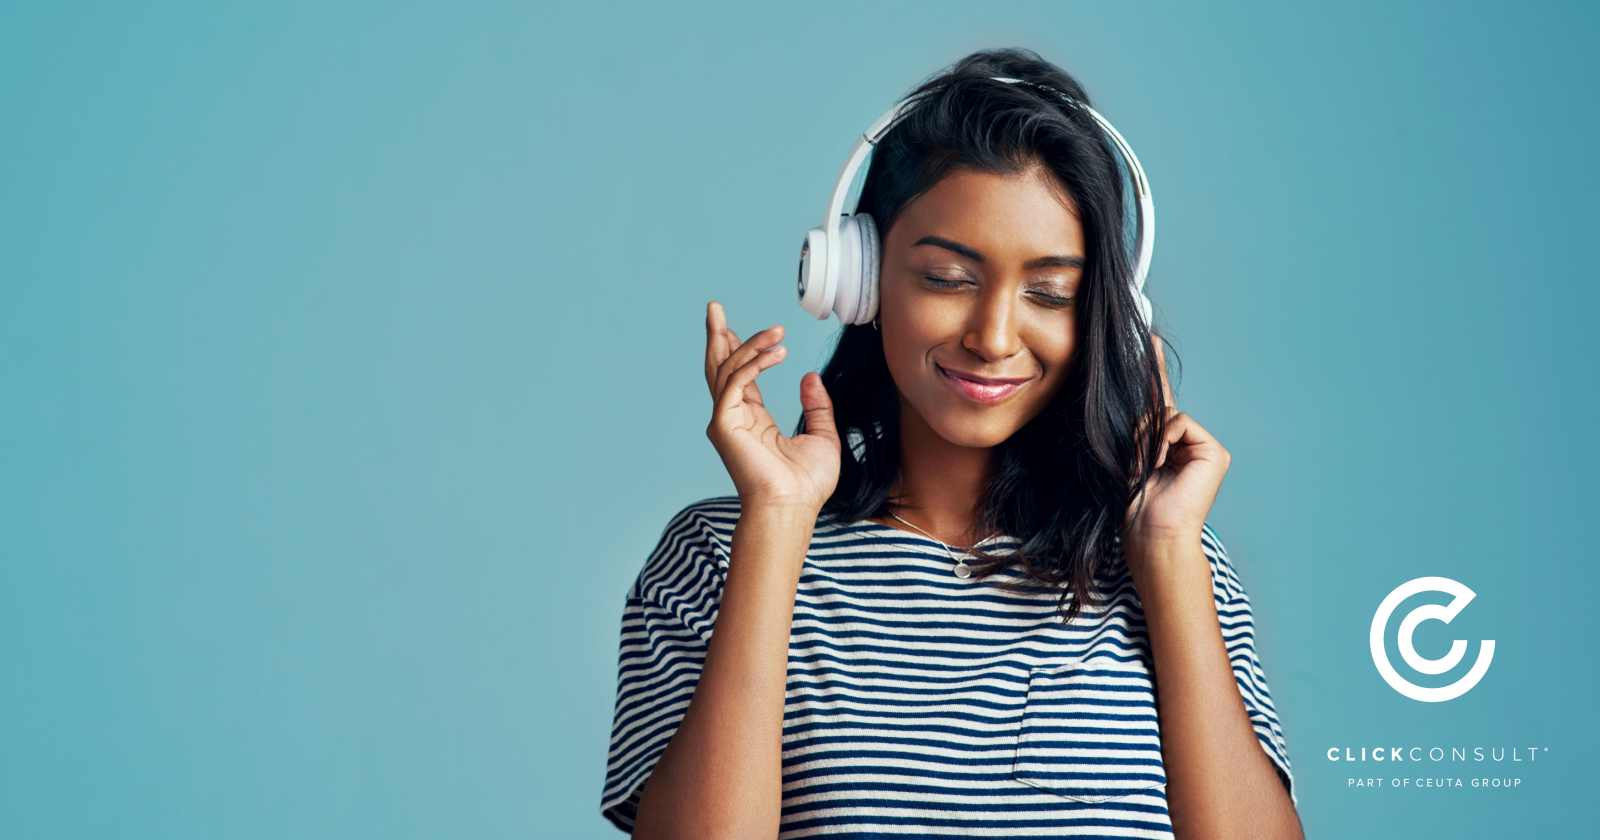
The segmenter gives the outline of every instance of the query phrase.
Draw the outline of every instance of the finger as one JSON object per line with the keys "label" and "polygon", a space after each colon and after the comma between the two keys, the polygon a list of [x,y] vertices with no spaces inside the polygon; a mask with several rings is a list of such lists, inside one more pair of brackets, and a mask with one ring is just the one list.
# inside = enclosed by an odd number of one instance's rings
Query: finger
{"label": "finger", "polygon": [[720,394],[727,389],[727,383],[734,372],[740,369],[759,354],[775,346],[783,339],[784,331],[781,326],[774,326],[760,332],[741,344],[718,366],[713,394]]}
{"label": "finger", "polygon": [[[736,331],[731,328],[726,328],[724,332],[727,355],[730,355],[740,347],[741,341]],[[745,390],[744,402],[764,406],[764,400],[760,393],[757,383],[752,382]]]}
{"label": "finger", "polygon": [[838,445],[839,437],[836,428],[832,402],[820,375],[813,371],[806,374],[802,379],[800,385],[801,404],[806,426],[806,434],[826,438]]}
{"label": "finger", "polygon": [[[759,383],[756,381],[752,381],[744,386],[742,400],[747,405],[754,405],[764,407],[764,400],[759,389]],[[786,357],[786,348],[784,351]]]}
{"label": "finger", "polygon": [[1164,432],[1161,450],[1157,466],[1169,461],[1186,463],[1192,460],[1208,460],[1220,457],[1226,462],[1229,456],[1218,440],[1188,414],[1179,412],[1170,419]]}
{"label": "finger", "polygon": [[727,329],[724,310],[719,303],[713,301],[708,303],[706,321],[707,336],[704,372],[708,386],[714,398],[717,392],[715,384],[717,371],[732,351],[726,340]]}
{"label": "finger", "polygon": [[1174,447],[1179,445],[1189,432],[1189,428],[1193,423],[1192,419],[1187,415],[1180,412],[1171,412],[1162,431],[1161,443],[1154,468],[1159,469],[1167,463]]}
{"label": "finger", "polygon": [[786,348],[779,346],[758,354],[729,375],[724,384],[716,405],[716,412],[720,415],[744,404],[747,388],[762,371],[775,365],[782,361],[786,354]]}
{"label": "finger", "polygon": [[1175,401],[1172,392],[1165,362],[1164,343],[1158,335],[1152,335],[1151,340],[1158,365],[1159,377],[1163,403],[1168,409],[1169,416],[1175,408]]}
{"label": "finger", "polygon": [[1215,437],[1191,416],[1181,412],[1174,416],[1182,421],[1176,432],[1168,432],[1168,439],[1175,443],[1182,441],[1185,445],[1208,444],[1219,444]]}
{"label": "finger", "polygon": [[745,387],[744,400],[747,403],[751,403],[764,406],[764,400],[759,389],[759,382],[753,381]]}

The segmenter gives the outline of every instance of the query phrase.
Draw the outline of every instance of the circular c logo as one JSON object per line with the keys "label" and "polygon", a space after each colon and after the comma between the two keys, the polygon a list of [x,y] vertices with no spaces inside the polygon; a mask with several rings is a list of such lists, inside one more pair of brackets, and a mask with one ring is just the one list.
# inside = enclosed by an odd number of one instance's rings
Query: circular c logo
{"label": "circular c logo", "polygon": [[1422,592],[1435,591],[1453,595],[1453,600],[1446,606],[1430,604],[1417,607],[1402,620],[1398,635],[1398,647],[1405,662],[1418,672],[1431,675],[1445,673],[1457,665],[1466,653],[1467,640],[1454,640],[1450,651],[1441,659],[1431,660],[1420,657],[1413,645],[1413,633],[1420,622],[1434,618],[1447,624],[1475,597],[1475,593],[1461,583],[1443,577],[1422,577],[1403,584],[1390,593],[1381,603],[1371,625],[1370,640],[1372,656],[1378,671],[1389,685],[1405,696],[1424,702],[1444,702],[1455,698],[1472,689],[1489,669],[1496,643],[1492,640],[1483,640],[1478,658],[1466,675],[1452,685],[1436,688],[1419,687],[1402,678],[1388,660],[1384,642],[1385,631],[1391,614],[1406,598]]}

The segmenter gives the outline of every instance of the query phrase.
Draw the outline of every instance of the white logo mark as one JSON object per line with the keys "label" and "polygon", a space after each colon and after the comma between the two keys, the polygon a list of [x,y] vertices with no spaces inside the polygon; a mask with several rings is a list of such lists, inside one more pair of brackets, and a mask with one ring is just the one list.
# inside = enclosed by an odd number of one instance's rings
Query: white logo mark
{"label": "white logo mark", "polygon": [[1371,625],[1370,641],[1373,660],[1379,672],[1390,686],[1405,696],[1424,702],[1444,702],[1460,696],[1476,685],[1490,667],[1495,645],[1494,640],[1483,640],[1478,658],[1466,675],[1452,685],[1436,688],[1419,687],[1402,678],[1389,661],[1385,648],[1384,635],[1390,616],[1402,601],[1421,592],[1435,591],[1453,595],[1454,599],[1446,606],[1430,604],[1417,607],[1402,620],[1398,634],[1398,647],[1405,662],[1418,672],[1433,675],[1446,673],[1462,660],[1468,644],[1466,640],[1454,640],[1450,651],[1440,659],[1430,660],[1418,655],[1413,644],[1413,633],[1420,622],[1434,618],[1447,624],[1475,597],[1475,593],[1461,583],[1443,577],[1423,577],[1401,584],[1381,602]]}

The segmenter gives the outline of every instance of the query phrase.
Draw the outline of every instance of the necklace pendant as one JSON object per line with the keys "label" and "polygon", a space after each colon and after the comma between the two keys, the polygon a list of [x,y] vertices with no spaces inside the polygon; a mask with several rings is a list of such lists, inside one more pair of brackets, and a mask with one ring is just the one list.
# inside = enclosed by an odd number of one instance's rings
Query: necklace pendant
{"label": "necklace pendant", "polygon": [[962,580],[970,578],[972,574],[971,568],[963,561],[958,561],[953,570],[954,575]]}

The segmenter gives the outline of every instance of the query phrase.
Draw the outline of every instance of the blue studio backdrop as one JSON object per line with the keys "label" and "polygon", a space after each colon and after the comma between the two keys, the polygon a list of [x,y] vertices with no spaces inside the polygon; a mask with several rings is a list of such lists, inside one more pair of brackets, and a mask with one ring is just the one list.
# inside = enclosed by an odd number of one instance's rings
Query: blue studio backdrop
{"label": "blue studio backdrop", "polygon": [[[1597,590],[1594,323],[1600,10],[1588,3],[1093,4],[1076,2],[815,4],[196,3],[6,4],[0,15],[0,836],[10,838],[615,837],[598,814],[622,597],[667,519],[686,503],[732,490],[703,433],[709,410],[700,371],[704,302],[719,299],[742,334],[783,322],[792,353],[763,386],[782,423],[796,418],[798,377],[822,360],[837,325],[804,317],[792,301],[796,253],[855,134],[920,79],[979,47],[1029,46],[1078,75],[1150,170],[1161,230],[1148,291],[1184,363],[1179,399],[1236,458],[1213,516],[1255,601],[1259,647],[1289,739],[1302,815],[1312,837],[1592,837],[1583,807],[1597,784]],[[1380,602],[1405,582],[1432,575],[1460,582],[1478,595],[1452,622],[1422,621],[1413,644],[1430,659],[1467,640],[1460,665],[1434,678],[1399,657],[1401,618],[1448,593],[1407,597],[1379,631],[1400,678],[1427,688],[1453,683],[1494,640],[1493,662],[1473,689],[1444,703],[1407,698],[1378,673],[1368,638]]]}

